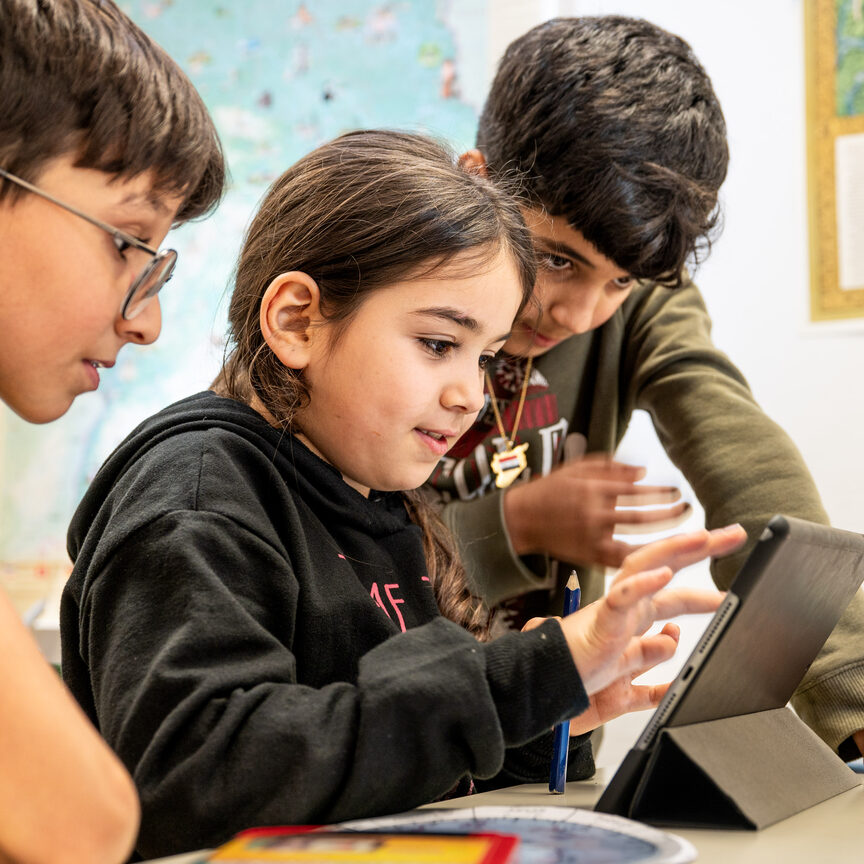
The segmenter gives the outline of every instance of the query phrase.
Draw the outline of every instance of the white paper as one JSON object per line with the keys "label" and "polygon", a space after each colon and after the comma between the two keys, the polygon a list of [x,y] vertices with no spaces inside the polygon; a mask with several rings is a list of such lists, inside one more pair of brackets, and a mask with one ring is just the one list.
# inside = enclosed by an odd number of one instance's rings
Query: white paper
{"label": "white paper", "polygon": [[697,858],[696,850],[690,842],[678,836],[624,817],[565,806],[475,806],[461,809],[423,809],[404,814],[342,823],[334,827],[344,830],[371,831],[375,830],[468,833],[484,832],[516,835],[521,838],[513,864],[606,864],[613,861],[617,864],[688,864]]}
{"label": "white paper", "polygon": [[836,208],[838,251],[838,279],[840,290],[864,289],[864,134],[838,136],[835,140],[835,162]]}

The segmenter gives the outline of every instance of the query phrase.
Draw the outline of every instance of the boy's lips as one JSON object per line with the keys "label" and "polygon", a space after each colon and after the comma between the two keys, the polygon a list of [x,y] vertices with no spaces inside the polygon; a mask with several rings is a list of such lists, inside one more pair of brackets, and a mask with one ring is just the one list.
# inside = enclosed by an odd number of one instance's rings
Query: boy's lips
{"label": "boy's lips", "polygon": [[564,339],[562,338],[556,338],[548,337],[537,331],[532,331],[534,332],[529,336],[534,344],[544,348],[556,345]]}
{"label": "boy's lips", "polygon": [[110,368],[115,365],[115,361],[103,361],[86,358],[83,362],[88,378],[90,385],[90,389],[94,390],[98,388],[100,380],[98,370],[101,368]]}
{"label": "boy's lips", "polygon": [[545,335],[539,331],[526,326],[519,336],[525,340],[528,347],[535,347],[543,349],[548,349],[562,342],[567,336],[550,337]]}
{"label": "boy's lips", "polygon": [[522,325],[514,335],[518,335],[519,339],[524,339],[528,345],[532,345],[540,348],[547,349],[556,345],[563,341],[571,334],[566,334],[554,337],[548,336],[526,323]]}

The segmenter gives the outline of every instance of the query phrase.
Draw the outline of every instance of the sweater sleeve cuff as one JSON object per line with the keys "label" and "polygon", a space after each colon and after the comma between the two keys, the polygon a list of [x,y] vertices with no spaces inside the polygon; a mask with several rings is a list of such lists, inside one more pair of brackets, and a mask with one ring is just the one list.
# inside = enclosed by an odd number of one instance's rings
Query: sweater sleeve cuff
{"label": "sweater sleeve cuff", "polygon": [[801,719],[816,732],[836,752],[852,734],[864,728],[864,666],[856,665],[839,670],[833,674],[822,678],[811,686],[799,691],[792,699],[792,705]]}
{"label": "sweater sleeve cuff", "polygon": [[466,570],[470,589],[476,595],[483,598],[489,606],[495,606],[503,601],[530,591],[551,587],[554,574],[546,555],[527,556],[524,560],[514,551],[503,515],[503,491],[496,492],[471,501],[455,501],[448,503],[441,514],[452,535],[456,538],[458,549]]}
{"label": "sweater sleeve cuff", "polygon": [[[528,783],[545,782],[549,780],[551,764],[553,756],[554,731],[550,730],[522,747],[509,751],[505,757],[504,769],[516,783]],[[566,781],[587,780],[594,775],[595,769],[590,733],[569,738]]]}
{"label": "sweater sleeve cuff", "polygon": [[[477,791],[488,791],[509,786],[531,783],[548,783],[553,755],[553,731],[551,729],[522,747],[510,748],[506,751],[503,769],[491,779],[475,778]],[[595,770],[590,733],[571,737],[569,743],[566,781],[587,780],[595,774]]]}
{"label": "sweater sleeve cuff", "polygon": [[549,730],[556,722],[574,717],[587,709],[589,701],[559,623],[551,618],[532,631],[509,633],[484,646],[486,657],[486,673],[491,695],[496,706],[506,747],[519,746]]}

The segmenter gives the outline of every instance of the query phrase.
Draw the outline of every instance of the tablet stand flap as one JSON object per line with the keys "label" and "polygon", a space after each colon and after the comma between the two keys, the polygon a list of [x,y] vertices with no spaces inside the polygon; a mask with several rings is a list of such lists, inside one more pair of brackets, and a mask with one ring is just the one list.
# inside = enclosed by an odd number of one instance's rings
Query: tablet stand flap
{"label": "tablet stand flap", "polygon": [[663,826],[748,828],[761,829],[858,785],[858,777],[787,707],[664,729],[634,793],[627,816]]}

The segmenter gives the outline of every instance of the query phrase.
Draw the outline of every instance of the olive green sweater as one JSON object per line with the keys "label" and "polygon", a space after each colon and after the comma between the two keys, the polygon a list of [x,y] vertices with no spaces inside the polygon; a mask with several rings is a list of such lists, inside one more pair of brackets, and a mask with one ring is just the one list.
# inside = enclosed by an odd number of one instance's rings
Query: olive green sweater
{"label": "olive green sweater", "polygon": [[[586,452],[614,452],[624,435],[634,409],[646,409],[670,458],[684,475],[704,508],[709,529],[740,521],[753,541],[772,514],[782,513],[818,522],[828,522],[811,476],[793,442],[757,405],[741,372],[711,343],[711,321],[697,287],[690,283],[675,291],[651,284],[641,284],[607,323],[595,331],[572,337],[536,359],[517,440],[529,443],[527,476],[546,473],[562,459],[566,437],[583,436]],[[475,590],[492,605],[541,588],[547,614],[560,614],[562,585],[556,584],[556,566],[543,558],[520,559],[512,550],[502,518],[502,492],[495,490],[488,466],[498,432],[490,416],[481,416],[474,428],[439,465],[430,483],[445,502],[444,519],[456,536]],[[864,728],[864,594],[860,590],[798,689],[792,704],[801,717],[834,749],[839,748],[852,732]],[[712,576],[720,589],[729,587],[749,548],[712,563]],[[597,598],[604,589],[604,570],[579,568],[584,603]],[[508,431],[516,405],[508,405],[503,419]],[[854,758],[846,743],[840,755]]]}

